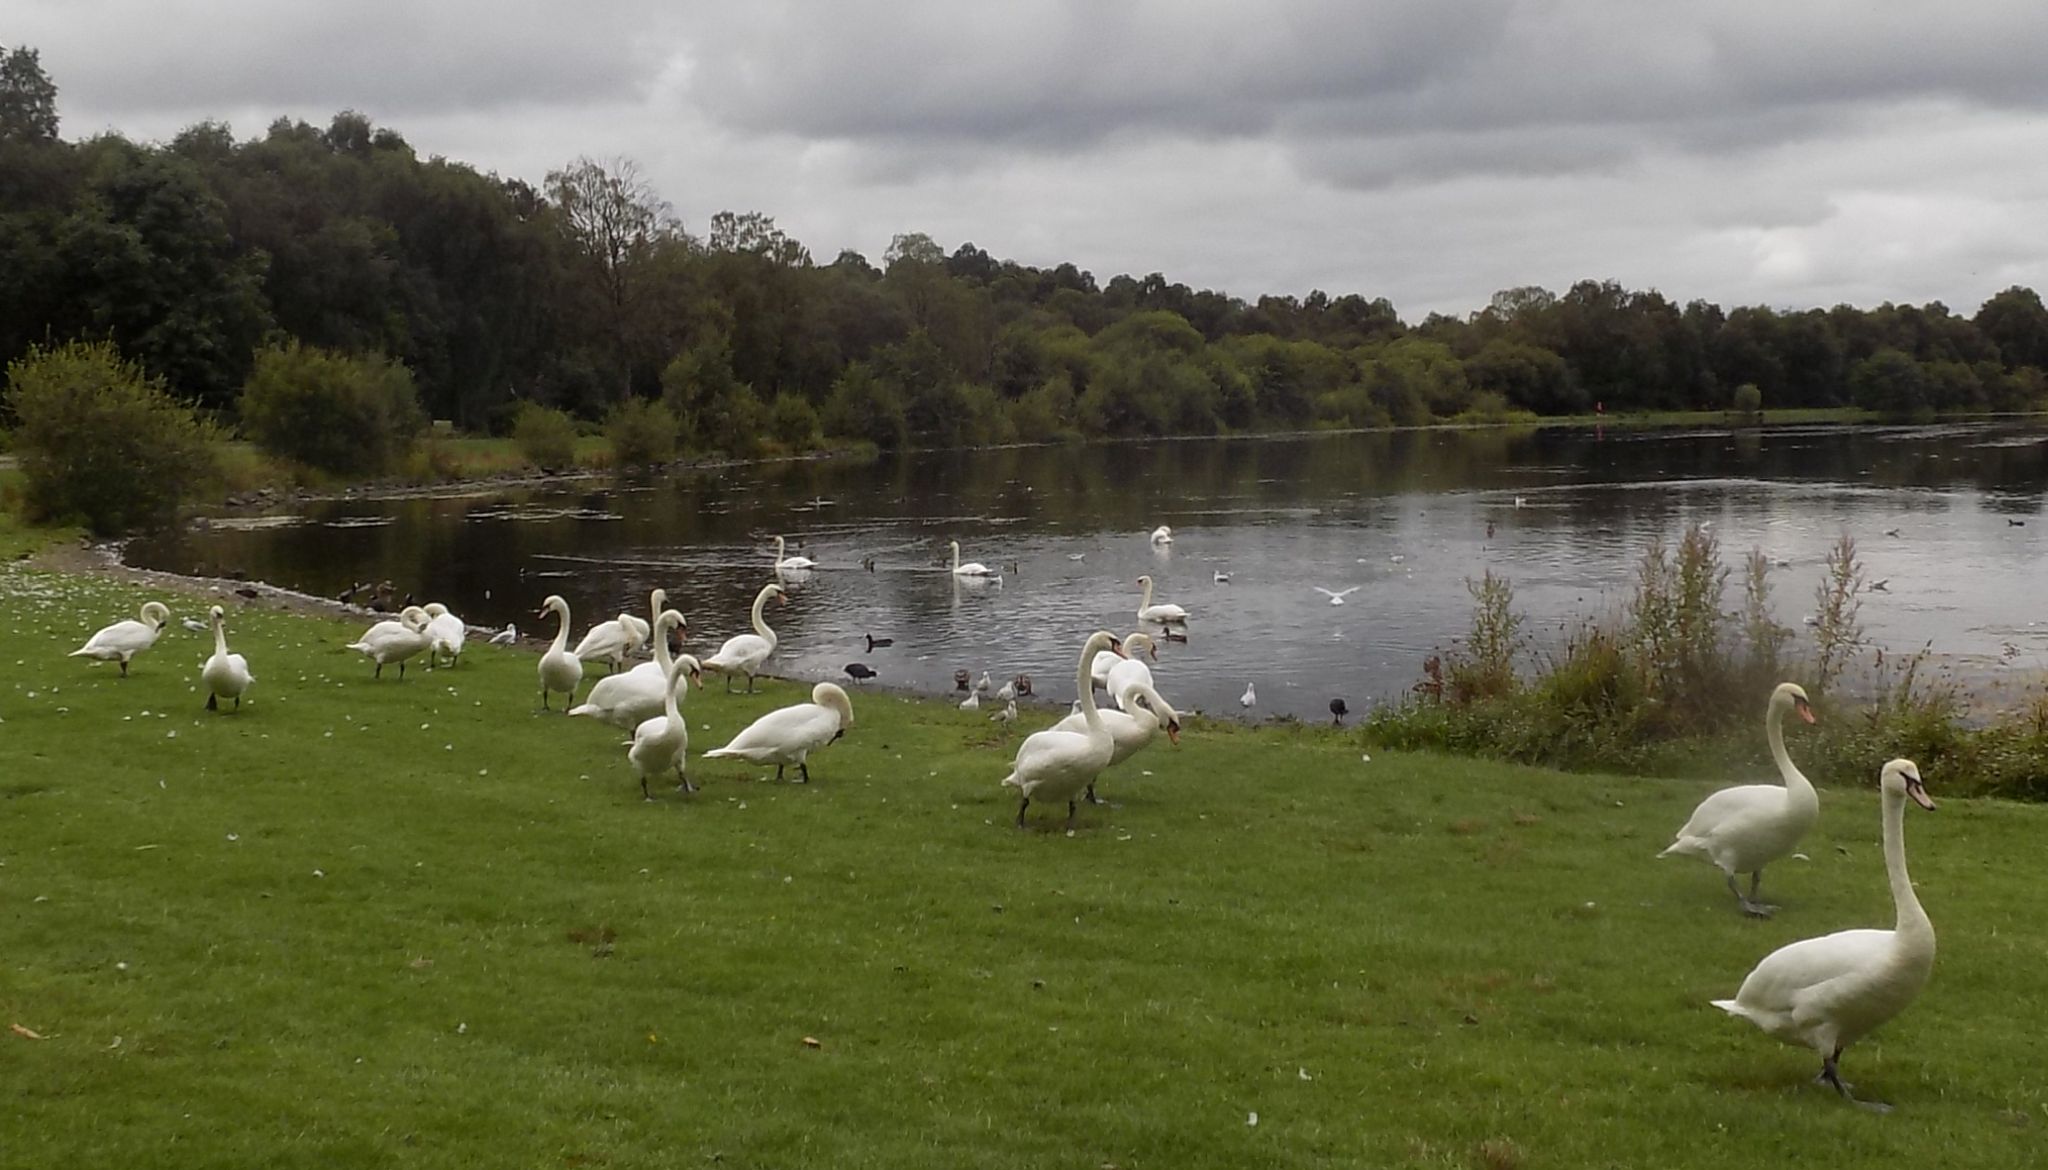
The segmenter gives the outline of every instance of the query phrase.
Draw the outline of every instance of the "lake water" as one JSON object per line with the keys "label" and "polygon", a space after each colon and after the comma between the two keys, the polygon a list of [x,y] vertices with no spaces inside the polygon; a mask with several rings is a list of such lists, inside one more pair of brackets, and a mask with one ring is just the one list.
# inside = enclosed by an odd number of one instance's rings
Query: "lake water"
{"label": "lake water", "polygon": [[[330,597],[353,582],[389,579],[421,601],[439,598],[472,623],[551,634],[532,614],[547,593],[564,594],[581,629],[624,610],[644,615],[648,590],[662,586],[690,621],[689,649],[701,655],[745,628],[748,602],[772,576],[772,536],[781,532],[824,567],[793,582],[789,604],[768,613],[782,644],[769,670],[798,678],[840,678],[844,663],[865,661],[890,685],[950,693],[955,670],[1032,675],[1040,698],[1071,699],[1074,656],[1092,629],[1133,630],[1140,573],[1191,613],[1186,643],[1162,643],[1154,670],[1163,693],[1180,708],[1235,713],[1247,683],[1257,684],[1258,712],[1324,719],[1333,696],[1357,709],[1408,690],[1428,654],[1465,632],[1471,608],[1464,582],[1488,569],[1511,579],[1535,639],[1555,638],[1565,621],[1619,607],[1647,543],[1709,521],[1735,574],[1727,604],[1739,605],[1739,556],[1754,545],[1785,564],[1772,572],[1780,618],[1802,632],[1828,548],[1844,530],[1855,536],[1870,577],[1888,586],[1866,598],[1862,619],[1876,642],[1904,650],[1926,643],[1979,671],[2038,670],[2048,659],[2048,427],[2037,420],[1948,426],[1411,431],[910,454],[871,464],[804,462],[706,470],[642,483],[590,481],[482,495],[317,502],[282,516],[218,523],[131,544],[129,562],[179,572],[246,576]],[[957,582],[944,567],[947,540],[1005,574],[999,585]],[[1147,540],[1159,524],[1173,527],[1170,546]],[[1354,591],[1336,606],[1314,587]],[[895,643],[868,651],[865,634]]]}

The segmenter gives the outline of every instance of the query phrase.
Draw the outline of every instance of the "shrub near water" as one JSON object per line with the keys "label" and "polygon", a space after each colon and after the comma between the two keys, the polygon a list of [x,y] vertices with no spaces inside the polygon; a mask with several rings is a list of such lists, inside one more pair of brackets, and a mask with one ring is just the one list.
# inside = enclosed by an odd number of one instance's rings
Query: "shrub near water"
{"label": "shrub near water", "polygon": [[8,366],[6,403],[17,424],[13,437],[24,479],[23,504],[31,520],[81,522],[100,534],[112,534],[169,520],[181,502],[201,492],[215,471],[208,429],[166,391],[161,381],[122,359],[111,342],[73,342],[54,348],[34,348]]}
{"label": "shrub near water", "polygon": [[629,398],[614,406],[606,419],[605,430],[615,465],[621,467],[650,467],[670,462],[675,458],[677,441],[677,420],[663,403],[639,398]]}
{"label": "shrub near water", "polygon": [[514,420],[513,437],[523,456],[536,467],[550,472],[574,467],[576,433],[574,421],[565,412],[535,403],[528,403],[521,406]]}
{"label": "shrub near water", "polygon": [[424,424],[410,371],[401,363],[379,355],[349,355],[293,342],[260,352],[239,402],[242,426],[249,439],[271,454],[336,475],[383,474],[397,465]]}

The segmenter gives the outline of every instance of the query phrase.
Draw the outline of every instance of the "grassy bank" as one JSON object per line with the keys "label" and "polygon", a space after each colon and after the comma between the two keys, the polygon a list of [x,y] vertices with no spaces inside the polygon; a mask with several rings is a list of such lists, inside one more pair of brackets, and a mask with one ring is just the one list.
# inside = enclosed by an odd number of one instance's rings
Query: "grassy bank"
{"label": "grassy bank", "polygon": [[[360,625],[238,609],[230,634],[259,679],[240,715],[208,716],[194,683],[205,640],[173,625],[129,677],[61,655],[145,597],[110,580],[0,568],[0,661],[11,663],[0,701],[0,1024],[0,1053],[10,1165],[1107,1166],[1784,1166],[1904,1163],[2028,1166],[2048,1117],[2048,1078],[2034,1057],[2046,925],[2035,911],[2048,809],[1956,799],[1908,824],[1913,867],[1944,947],[1926,997],[1844,1063],[1850,1079],[1901,1108],[1876,1119],[1807,1084],[1816,1062],[1709,1008],[1769,949],[1797,937],[1890,920],[1872,790],[1829,790],[1806,854],[1765,879],[1785,911],[1769,923],[1740,919],[1709,868],[1652,858],[1707,787],[1360,750],[1347,732],[1193,724],[1180,749],[1150,748],[1103,788],[1119,807],[1084,811],[1078,833],[1008,827],[1016,805],[997,785],[1010,750],[987,720],[944,704],[857,693],[857,726],[814,760],[813,785],[775,784],[763,770],[692,758],[701,795],[642,803],[614,729],[533,713],[533,655],[478,645],[460,668],[379,681],[343,646]],[[726,697],[715,683],[687,701],[698,752],[802,688]]]}

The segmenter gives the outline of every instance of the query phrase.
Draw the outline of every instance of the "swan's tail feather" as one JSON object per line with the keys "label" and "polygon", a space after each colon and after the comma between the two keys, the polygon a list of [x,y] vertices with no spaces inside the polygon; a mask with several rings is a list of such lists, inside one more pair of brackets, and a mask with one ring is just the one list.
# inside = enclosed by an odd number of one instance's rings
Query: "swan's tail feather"
{"label": "swan's tail feather", "polygon": [[1707,852],[1704,842],[1695,837],[1681,836],[1656,856],[1660,858],[1671,856],[1704,856]]}
{"label": "swan's tail feather", "polygon": [[719,748],[710,750],[702,753],[704,757],[711,758],[727,758],[736,757],[740,754],[725,748]]}
{"label": "swan's tail feather", "polygon": [[1746,1019],[1761,1026],[1763,1022],[1749,1009],[1734,999],[1710,1000],[1712,1005],[1731,1015]]}
{"label": "swan's tail feather", "polygon": [[89,648],[81,648],[71,652],[67,655],[72,657],[89,656],[95,652]]}
{"label": "swan's tail feather", "polygon": [[1017,773],[1013,772],[1001,781],[1001,785],[1022,789],[1023,783],[1019,778]]}
{"label": "swan's tail feather", "polygon": [[371,647],[365,642],[357,642],[359,643],[348,644],[343,648],[367,654],[372,652]]}
{"label": "swan's tail feather", "polygon": [[607,714],[603,709],[589,703],[584,703],[573,708],[566,713],[571,716],[584,716],[601,717]]}

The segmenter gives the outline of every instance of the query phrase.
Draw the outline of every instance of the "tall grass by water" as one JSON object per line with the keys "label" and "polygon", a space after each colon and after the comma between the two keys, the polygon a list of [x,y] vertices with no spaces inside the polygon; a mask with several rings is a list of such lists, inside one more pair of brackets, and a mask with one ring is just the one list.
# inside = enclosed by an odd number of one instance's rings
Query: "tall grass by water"
{"label": "tall grass by water", "polygon": [[[1375,750],[1366,761],[1352,731],[1191,722],[1181,748],[1151,747],[1101,786],[1114,807],[1085,810],[1072,837],[1053,814],[1018,833],[1001,777],[1016,739],[951,704],[856,692],[856,726],[813,760],[814,784],[773,784],[772,771],[690,759],[701,796],[642,802],[615,728],[535,713],[533,654],[473,644],[460,667],[379,680],[343,646],[361,626],[236,607],[229,636],[259,679],[239,714],[208,715],[194,683],[206,640],[172,625],[129,677],[62,656],[97,626],[157,597],[184,617],[211,600],[11,566],[0,570],[0,998],[0,1161],[27,1166],[807,1166],[1428,1167],[2033,1165],[2048,1112],[2048,1079],[2037,1058],[2048,808],[1957,799],[1907,825],[1913,868],[1943,947],[1925,997],[1845,1060],[1845,1075],[1899,1111],[1874,1119],[1808,1082],[1818,1062],[1707,1006],[1778,944],[1890,917],[1872,784],[1824,794],[1820,825],[1773,880],[1777,919],[1742,919],[1708,867],[1653,858],[1708,786]],[[772,682],[756,697],[692,692],[685,708],[699,753],[804,688]],[[1937,798],[1954,792],[1947,775],[1925,768]]]}
{"label": "tall grass by water", "polygon": [[1821,711],[1820,725],[1796,754],[1809,775],[1838,784],[1861,784],[1893,756],[1912,757],[1965,792],[2048,800],[2048,693],[2035,692],[2014,710],[1976,716],[1963,687],[1931,666],[1931,646],[1903,656],[1868,644],[1859,616],[1870,587],[1852,538],[1844,533],[1829,551],[1808,619],[1810,646],[1772,616],[1773,565],[1754,549],[1743,561],[1740,607],[1728,607],[1729,568],[1711,531],[1694,525],[1672,546],[1656,541],[1641,556],[1631,599],[1618,614],[1581,619],[1555,647],[1532,648],[1524,636],[1511,582],[1490,572],[1467,585],[1475,601],[1469,633],[1449,654],[1430,658],[1409,701],[1375,710],[1367,724],[1368,738],[1384,746],[1447,751],[1562,767],[1671,775],[1707,775],[1766,761],[1759,725],[1771,687],[1787,679],[1805,683]]}

